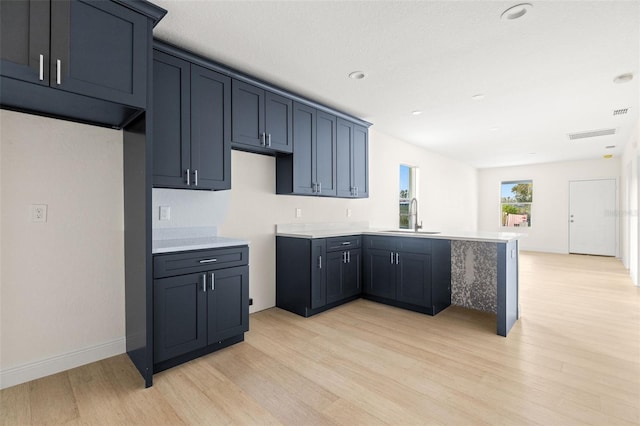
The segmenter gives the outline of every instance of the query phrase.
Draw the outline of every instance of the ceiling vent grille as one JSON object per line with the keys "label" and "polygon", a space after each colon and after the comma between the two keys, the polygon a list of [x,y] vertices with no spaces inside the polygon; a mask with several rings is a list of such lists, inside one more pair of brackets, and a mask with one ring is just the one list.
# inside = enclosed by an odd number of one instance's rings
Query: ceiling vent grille
{"label": "ceiling vent grille", "polygon": [[602,136],[612,135],[616,133],[616,129],[612,128],[613,129],[606,129],[590,131],[573,133],[568,134],[569,140],[577,140],[587,138]]}
{"label": "ceiling vent grille", "polygon": [[630,108],[621,108],[623,109],[619,109],[613,110],[613,116],[623,115],[628,113],[629,109]]}

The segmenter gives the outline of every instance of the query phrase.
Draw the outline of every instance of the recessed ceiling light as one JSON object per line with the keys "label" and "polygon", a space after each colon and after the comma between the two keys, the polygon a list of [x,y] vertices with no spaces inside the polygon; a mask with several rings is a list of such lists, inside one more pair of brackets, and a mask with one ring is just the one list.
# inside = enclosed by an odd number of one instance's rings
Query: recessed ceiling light
{"label": "recessed ceiling light", "polygon": [[615,145],[609,145],[604,148],[606,149],[612,149],[616,147]]}
{"label": "recessed ceiling light", "polygon": [[485,95],[483,94],[476,94],[471,97],[472,99],[477,101],[480,100],[484,99]]}
{"label": "recessed ceiling light", "polygon": [[604,160],[605,159],[609,159],[613,158],[613,154],[605,154],[607,155],[603,155]]}
{"label": "recessed ceiling light", "polygon": [[501,14],[501,19],[506,20],[515,20],[520,18],[526,14],[531,7],[532,9],[532,4],[528,3],[521,3],[523,4],[518,4],[507,9]]}
{"label": "recessed ceiling light", "polygon": [[633,73],[626,73],[616,76],[613,81],[613,82],[618,84],[625,83],[626,83],[632,80],[633,78]]}
{"label": "recessed ceiling light", "polygon": [[412,115],[417,116],[422,114],[424,112],[420,110],[415,110],[411,112]]}
{"label": "recessed ceiling light", "polygon": [[364,72],[360,71],[354,71],[349,74],[349,78],[359,80],[365,78],[366,74]]}

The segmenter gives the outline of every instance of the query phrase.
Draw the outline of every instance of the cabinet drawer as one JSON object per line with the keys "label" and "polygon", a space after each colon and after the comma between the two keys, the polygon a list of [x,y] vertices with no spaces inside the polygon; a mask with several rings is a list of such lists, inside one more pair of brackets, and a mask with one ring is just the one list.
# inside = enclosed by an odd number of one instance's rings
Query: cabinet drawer
{"label": "cabinet drawer", "polygon": [[201,250],[177,253],[157,255],[154,256],[154,278],[159,278],[207,271],[238,266],[248,265],[248,261],[249,251],[248,246],[240,246],[231,248],[217,249]]}
{"label": "cabinet drawer", "polygon": [[406,237],[402,238],[397,238],[397,250],[402,252],[406,252],[422,254],[430,254],[432,246],[432,240],[430,239],[415,237]]}
{"label": "cabinet drawer", "polygon": [[356,249],[361,247],[361,236],[346,236],[344,237],[338,237],[326,238],[326,251],[336,251],[350,249]]}
{"label": "cabinet drawer", "polygon": [[364,245],[365,249],[370,249],[387,250],[391,251],[396,249],[396,237],[369,236],[364,237]]}

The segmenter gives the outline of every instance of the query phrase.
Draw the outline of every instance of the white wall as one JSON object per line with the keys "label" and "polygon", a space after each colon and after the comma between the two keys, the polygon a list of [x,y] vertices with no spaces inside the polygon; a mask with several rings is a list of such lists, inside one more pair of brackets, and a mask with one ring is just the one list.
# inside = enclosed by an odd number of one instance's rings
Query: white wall
{"label": "white wall", "polygon": [[[122,133],[118,131],[0,110],[0,215],[1,221],[0,266],[0,386],[4,387],[119,353],[124,352],[124,309]],[[48,218],[46,223],[30,222],[30,204],[48,204]]]}
{"label": "white wall", "polygon": [[516,230],[528,234],[520,242],[520,249],[527,250],[560,253],[568,253],[568,233],[569,181],[574,180],[600,178],[620,178],[620,159],[608,159],[551,163],[526,166],[482,169],[478,171],[478,195],[479,199],[478,216],[478,229],[486,231],[499,231],[504,230],[513,231],[513,228],[504,228],[500,226],[500,185],[502,181],[523,180],[533,180],[532,227],[525,230]]}
{"label": "white wall", "polygon": [[636,285],[640,285],[638,277],[640,265],[639,252],[640,228],[640,219],[639,215],[640,201],[640,149],[639,145],[640,125],[640,121],[636,128],[636,132],[631,137],[625,147],[621,162],[622,185],[621,186],[621,198],[622,258],[624,265],[629,269],[632,280]]}
{"label": "white wall", "polygon": [[[252,312],[275,306],[275,224],[298,222],[328,222],[369,221],[371,225],[392,228],[398,225],[399,165],[405,163],[420,168],[420,217],[426,229],[447,229],[463,227],[468,230],[475,230],[477,220],[476,171],[473,167],[439,156],[376,131],[372,126],[370,133],[370,198],[357,200],[275,195],[275,158],[232,150],[232,190],[219,192],[153,189],[153,227],[217,226],[220,235],[250,240],[250,293],[254,300]],[[159,205],[171,206],[171,220],[159,222]],[[302,208],[302,218],[295,219],[295,208]],[[346,209],[352,209],[352,217],[346,217]]]}

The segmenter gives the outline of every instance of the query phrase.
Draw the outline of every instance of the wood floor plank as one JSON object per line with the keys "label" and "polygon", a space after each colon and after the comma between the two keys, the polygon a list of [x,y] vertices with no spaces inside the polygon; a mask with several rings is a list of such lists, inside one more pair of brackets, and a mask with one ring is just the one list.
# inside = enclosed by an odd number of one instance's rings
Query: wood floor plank
{"label": "wood floor plank", "polygon": [[143,381],[125,354],[49,377],[0,391],[0,417],[2,425],[79,424],[173,425],[190,424],[234,425],[427,425],[640,425],[640,288],[634,286],[619,260],[612,258],[522,252],[519,265],[521,317],[506,338],[496,335],[496,316],[453,306],[433,317],[364,300],[355,301],[307,319],[276,308],[252,314],[244,342],[155,375],[153,388],[143,389]]}

